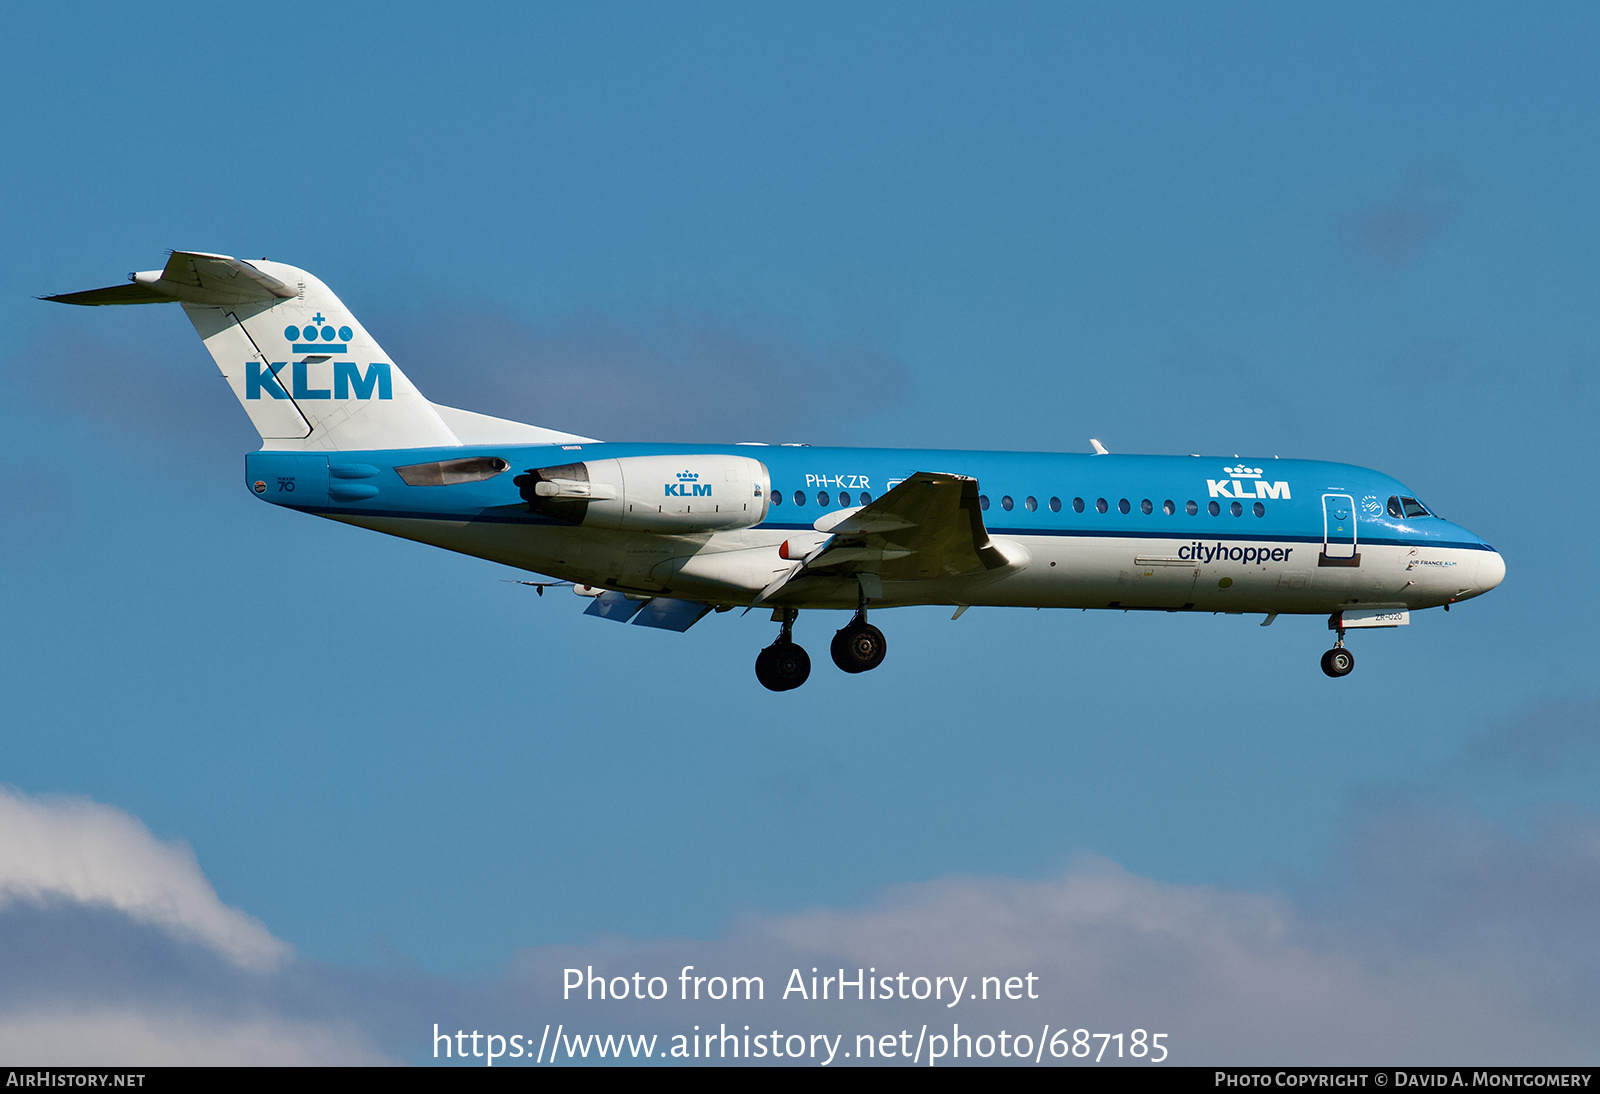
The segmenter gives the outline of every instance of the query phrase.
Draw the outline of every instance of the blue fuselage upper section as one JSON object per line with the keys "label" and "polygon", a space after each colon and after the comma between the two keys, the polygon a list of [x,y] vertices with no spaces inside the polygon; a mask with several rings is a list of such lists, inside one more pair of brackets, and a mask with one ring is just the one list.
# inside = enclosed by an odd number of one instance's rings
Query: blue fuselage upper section
{"label": "blue fuselage upper section", "polygon": [[[1396,515],[1391,499],[1415,495],[1393,477],[1352,465],[1307,460],[788,446],[678,445],[605,442],[579,445],[499,445],[334,453],[262,451],[247,457],[247,484],[262,500],[330,516],[556,525],[560,522],[530,510],[512,479],[529,469],[628,457],[719,454],[757,459],[769,470],[771,495],[761,530],[809,530],[819,518],[880,496],[918,471],[963,475],[975,479],[983,497],[983,521],[992,535],[1155,538],[1198,543],[1238,540],[1322,543],[1332,534],[1351,536],[1363,544],[1418,545],[1490,550],[1485,541],[1459,525],[1432,515]],[[503,459],[508,469],[481,480],[437,485],[408,485],[394,468],[475,457]],[[663,496],[688,489],[680,483],[660,483]],[[1329,523],[1348,519],[1353,525],[1334,534]]]}

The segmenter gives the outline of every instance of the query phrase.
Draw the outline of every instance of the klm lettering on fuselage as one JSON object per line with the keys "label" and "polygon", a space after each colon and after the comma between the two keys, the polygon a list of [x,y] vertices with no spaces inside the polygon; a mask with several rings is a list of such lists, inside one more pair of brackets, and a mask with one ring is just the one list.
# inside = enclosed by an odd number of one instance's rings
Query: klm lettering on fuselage
{"label": "klm lettering on fuselage", "polygon": [[[325,386],[329,382],[325,370],[329,362],[298,361],[293,363],[290,375],[294,400],[336,399],[342,401],[352,398],[390,400],[392,396],[391,365],[386,362],[375,362],[368,365],[364,373],[354,361],[332,362],[332,388]],[[246,399],[259,400],[264,392],[272,399],[288,399],[290,395],[283,385],[281,373],[287,362],[266,364],[253,360],[246,363]],[[321,375],[313,376],[309,372],[311,364],[316,364]]]}
{"label": "klm lettering on fuselage", "polygon": [[1207,479],[1209,498],[1250,499],[1272,499],[1291,500],[1290,485],[1285,481],[1268,482],[1262,479],[1263,469],[1240,466],[1224,468],[1225,473],[1232,477],[1221,480]]}

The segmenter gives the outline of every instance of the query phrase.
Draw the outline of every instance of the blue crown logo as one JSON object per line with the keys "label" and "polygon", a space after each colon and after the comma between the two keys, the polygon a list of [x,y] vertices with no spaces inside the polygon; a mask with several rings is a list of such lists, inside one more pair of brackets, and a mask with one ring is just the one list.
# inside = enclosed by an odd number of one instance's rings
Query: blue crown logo
{"label": "blue crown logo", "polygon": [[291,343],[304,343],[293,345],[294,352],[344,351],[353,337],[352,327],[325,325],[327,322],[319,310],[310,323],[302,327],[292,325],[285,328],[284,337]]}
{"label": "blue crown logo", "polygon": [[697,482],[699,478],[699,474],[691,471],[683,471],[676,474],[676,478],[681,482]]}

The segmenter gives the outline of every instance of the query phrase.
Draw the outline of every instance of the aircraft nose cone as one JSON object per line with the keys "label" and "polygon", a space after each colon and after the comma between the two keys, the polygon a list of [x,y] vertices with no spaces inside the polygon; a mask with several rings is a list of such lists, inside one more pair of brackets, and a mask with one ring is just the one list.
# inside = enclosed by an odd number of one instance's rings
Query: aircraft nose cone
{"label": "aircraft nose cone", "polygon": [[1476,577],[1477,592],[1483,593],[1493,589],[1503,581],[1506,571],[1505,561],[1499,553],[1487,550],[1479,561]]}

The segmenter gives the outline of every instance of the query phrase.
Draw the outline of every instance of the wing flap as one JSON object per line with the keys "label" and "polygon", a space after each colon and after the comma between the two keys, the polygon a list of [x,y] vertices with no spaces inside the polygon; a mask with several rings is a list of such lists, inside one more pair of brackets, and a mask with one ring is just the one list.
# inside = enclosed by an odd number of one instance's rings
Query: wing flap
{"label": "wing flap", "polygon": [[634,624],[683,633],[712,610],[712,604],[661,597],[656,597],[647,602],[642,610],[637,613],[632,620]]}
{"label": "wing flap", "polygon": [[711,604],[665,597],[635,598],[621,592],[607,591],[595,597],[583,614],[611,620],[678,632],[684,632],[714,609]]}
{"label": "wing flap", "polygon": [[1017,563],[992,543],[983,521],[976,479],[951,474],[919,472],[902,481],[875,502],[816,523],[816,528],[833,535],[790,571],[768,585],[756,599],[757,605],[774,597],[789,584],[808,576],[829,577],[871,576],[879,580],[904,581],[979,575]]}
{"label": "wing flap", "polygon": [[858,510],[833,527],[834,541],[816,561],[822,564],[834,551],[852,548],[879,552],[878,556],[855,559],[840,554],[837,559],[892,581],[950,577],[981,572],[1007,565],[1004,556],[993,547],[982,517],[976,479],[943,473],[918,472],[894,487],[881,498]]}
{"label": "wing flap", "polygon": [[644,606],[645,601],[631,598],[620,592],[608,591],[595,597],[583,614],[625,623]]}

